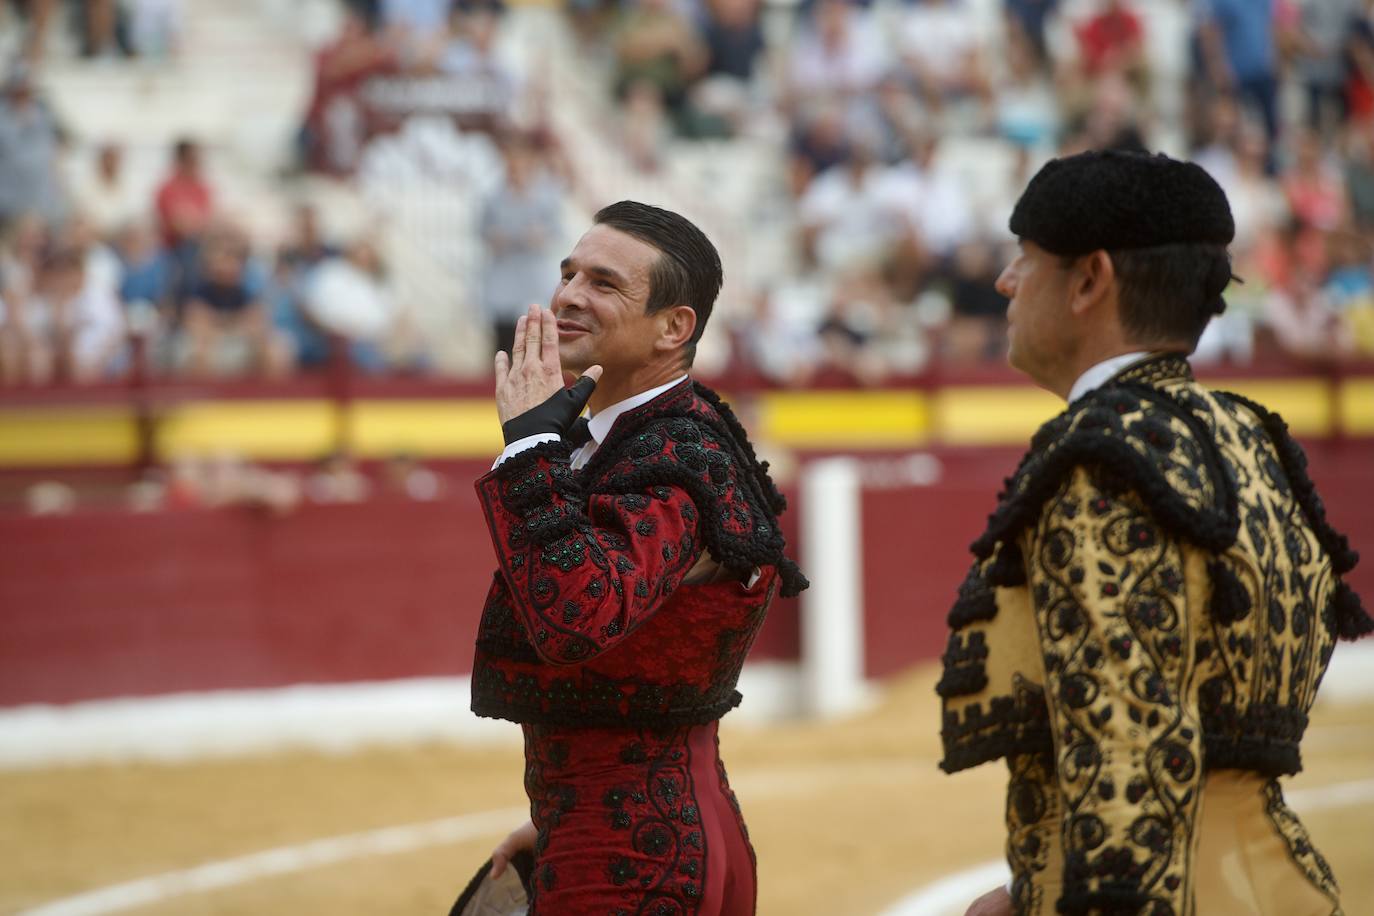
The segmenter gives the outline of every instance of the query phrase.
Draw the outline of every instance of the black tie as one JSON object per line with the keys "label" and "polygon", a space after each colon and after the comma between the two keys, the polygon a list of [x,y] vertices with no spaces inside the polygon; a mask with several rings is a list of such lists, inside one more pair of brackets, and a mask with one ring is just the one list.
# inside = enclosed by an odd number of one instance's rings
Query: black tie
{"label": "black tie", "polygon": [[574,449],[579,448],[591,440],[592,436],[590,430],[588,417],[578,417],[563,437]]}

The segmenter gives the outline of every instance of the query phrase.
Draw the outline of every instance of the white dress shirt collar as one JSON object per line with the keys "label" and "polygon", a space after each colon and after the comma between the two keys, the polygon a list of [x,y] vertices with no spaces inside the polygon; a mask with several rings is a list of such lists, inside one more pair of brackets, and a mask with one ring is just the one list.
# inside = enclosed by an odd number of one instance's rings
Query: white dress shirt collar
{"label": "white dress shirt collar", "polygon": [[1072,387],[1067,400],[1070,404],[1104,384],[1119,372],[1131,365],[1151,355],[1149,351],[1137,351],[1108,358],[1092,366],[1079,377]]}
{"label": "white dress shirt collar", "polygon": [[589,430],[593,440],[583,448],[593,450],[603,442],[617,419],[626,412],[646,404],[687,379],[685,374],[676,379],[651,389],[638,393],[611,405],[594,414],[589,414]]}

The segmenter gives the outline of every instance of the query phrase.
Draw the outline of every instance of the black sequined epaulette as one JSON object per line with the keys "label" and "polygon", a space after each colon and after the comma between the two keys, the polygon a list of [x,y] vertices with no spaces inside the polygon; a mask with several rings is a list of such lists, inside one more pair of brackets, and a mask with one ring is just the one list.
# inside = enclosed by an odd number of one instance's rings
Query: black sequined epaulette
{"label": "black sequined epaulette", "polygon": [[982,560],[992,556],[999,543],[1012,544],[1021,531],[1037,519],[1043,506],[1077,466],[1090,469],[1099,485],[1123,492],[1132,490],[1140,495],[1158,520],[1181,538],[1217,553],[1234,544],[1239,526],[1236,486],[1230,466],[1223,460],[1208,429],[1194,413],[1163,390],[1144,381],[1118,380],[1087,394],[1039,429],[1016,471],[1007,481],[983,534],[970,547]]}
{"label": "black sequined epaulette", "polygon": [[766,462],[759,462],[742,426],[718,396],[700,383],[683,383],[644,406],[623,414],[580,475],[589,492],[633,492],[656,486],[677,486],[689,493],[697,507],[713,507],[715,512],[702,512],[701,537],[710,555],[732,572],[746,575],[752,568],[771,565],[778,569],[782,596],[795,596],[810,585],[794,561],[785,555],[786,543],[777,518],[787,504],[770,478]]}

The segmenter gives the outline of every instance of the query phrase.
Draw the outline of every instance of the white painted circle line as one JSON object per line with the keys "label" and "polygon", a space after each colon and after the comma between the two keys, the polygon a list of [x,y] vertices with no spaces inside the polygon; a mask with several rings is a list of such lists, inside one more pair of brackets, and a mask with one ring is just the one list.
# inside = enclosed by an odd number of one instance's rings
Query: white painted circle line
{"label": "white painted circle line", "polygon": [[425,847],[463,841],[487,835],[502,835],[528,817],[527,808],[510,808],[452,817],[435,821],[391,827],[286,846],[110,886],[55,901],[24,911],[17,916],[101,916],[187,894],[223,888],[255,880],[337,863],[361,857],[403,853]]}

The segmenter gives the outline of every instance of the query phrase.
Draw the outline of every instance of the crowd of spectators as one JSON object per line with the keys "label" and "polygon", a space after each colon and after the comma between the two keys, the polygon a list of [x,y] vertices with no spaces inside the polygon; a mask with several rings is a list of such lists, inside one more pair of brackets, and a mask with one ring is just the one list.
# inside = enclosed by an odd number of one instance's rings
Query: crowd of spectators
{"label": "crowd of spectators", "polygon": [[[1241,363],[1287,355],[1311,362],[1374,355],[1374,160],[1374,2],[1346,0],[1005,0],[1000,19],[988,19],[973,2],[913,0],[898,5],[816,0],[798,16],[792,38],[769,52],[768,104],[784,116],[789,134],[790,184],[797,219],[796,272],[760,291],[754,315],[740,328],[741,353],[750,366],[777,381],[800,382],[835,374],[869,382],[938,364],[959,365],[1004,359],[1005,300],[993,286],[1013,244],[1004,224],[1017,194],[1042,159],[1091,148],[1160,149],[1201,162],[1226,189],[1236,215],[1235,273],[1245,280],[1228,291],[1229,312],[1207,332],[1197,358]],[[1163,80],[1171,50],[1186,68],[1181,79]],[[989,161],[975,170],[959,158],[970,149]],[[1159,36],[1163,11],[1182,26]],[[1169,49],[1170,34],[1187,47]]]}
{"label": "crowd of spectators", "polygon": [[[839,376],[870,384],[930,367],[1001,361],[1005,350],[1005,300],[993,286],[1012,245],[1004,223],[1018,192],[1045,157],[1091,148],[1167,149],[1201,162],[1227,190],[1238,222],[1230,309],[1207,333],[1198,358],[1242,363],[1283,353],[1310,361],[1374,355],[1374,3],[1369,0],[1002,0],[1000,17],[970,0],[818,0],[767,7],[759,0],[572,0],[566,13],[588,56],[604,55],[609,105],[622,121],[621,146],[633,167],[654,174],[671,148],[699,141],[781,144],[780,191],[794,230],[791,265],[756,289],[747,308],[722,309],[734,369],[790,385]],[[329,238],[308,201],[295,208],[285,240],[252,239],[224,212],[195,140],[177,142],[155,196],[138,195],[123,178],[121,146],[108,142],[78,175],[61,168],[65,134],[35,87],[43,42],[31,41],[7,74],[0,99],[0,384],[108,378],[129,371],[135,339],[155,371],[204,378],[246,374],[273,377],[322,366],[342,353],[364,372],[425,372],[434,367],[410,305],[397,295],[380,237]],[[546,299],[573,179],[547,133],[513,130],[508,115],[531,88],[500,53],[501,0],[347,0],[339,31],[314,54],[314,86],[295,140],[299,169],[343,177],[357,167],[370,136],[387,128],[387,100],[448,98],[453,119],[495,138],[505,175],[477,209],[472,232],[484,251],[467,307],[496,346],[504,346],[525,304]],[[183,16],[175,0],[83,4],[71,17],[83,55],[175,54]],[[51,0],[21,2],[33,36],[67,9]],[[1186,25],[1161,34],[1161,9]],[[366,87],[379,76],[396,82],[369,98]],[[1182,78],[1167,79],[1171,60],[1185,61]]]}

